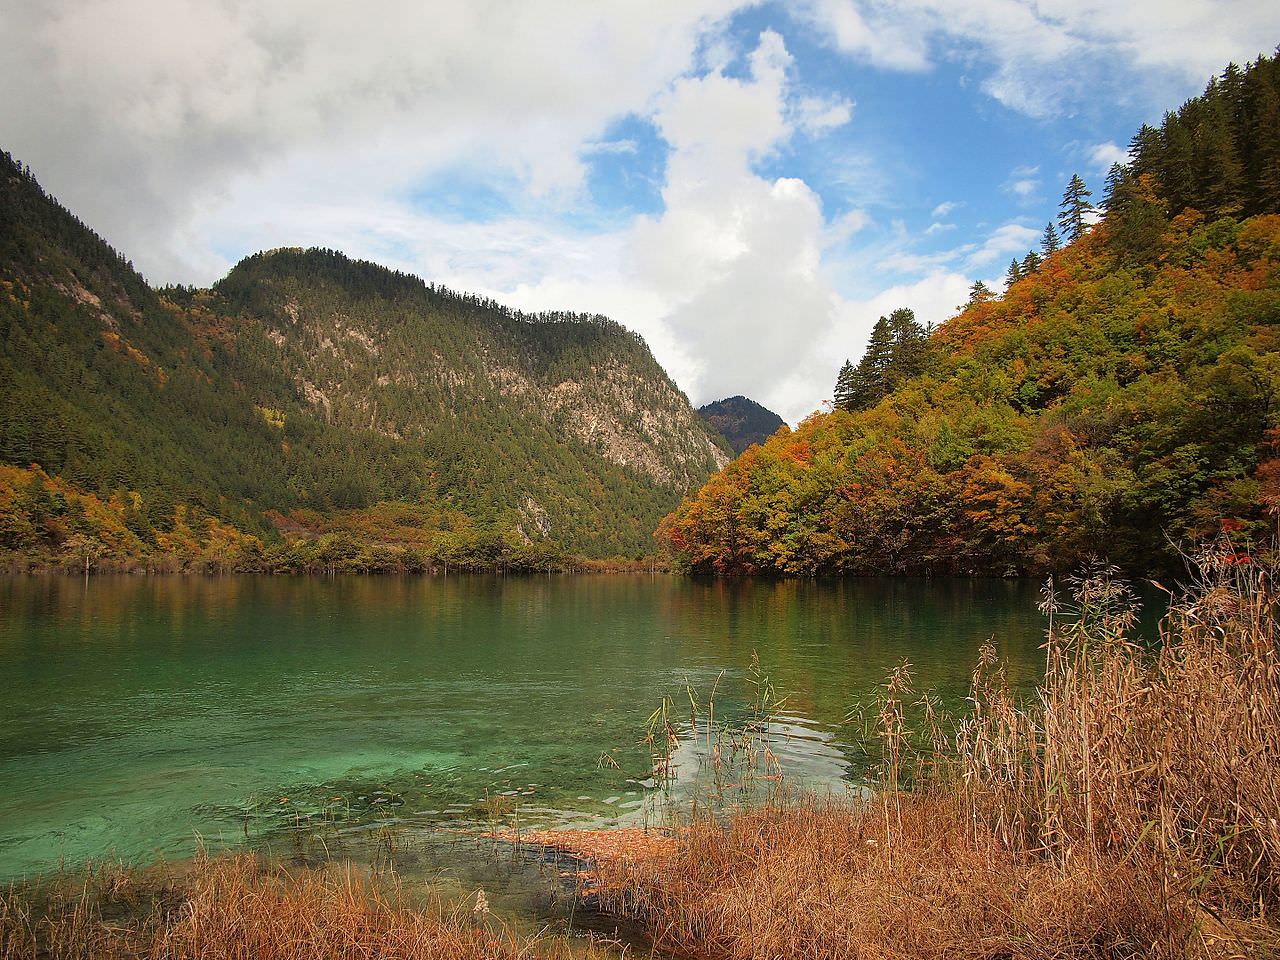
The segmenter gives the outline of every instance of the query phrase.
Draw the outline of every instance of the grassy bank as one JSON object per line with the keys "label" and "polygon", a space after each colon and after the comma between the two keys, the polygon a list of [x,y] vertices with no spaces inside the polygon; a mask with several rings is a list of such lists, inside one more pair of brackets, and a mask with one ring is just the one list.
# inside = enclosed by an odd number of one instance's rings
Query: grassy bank
{"label": "grassy bank", "polygon": [[1280,660],[1277,656],[1276,597],[1269,572],[1224,548],[1202,557],[1200,580],[1172,604],[1157,652],[1131,641],[1134,607],[1128,590],[1101,568],[1047,596],[1046,677],[1031,697],[1013,695],[990,648],[976,667],[968,712],[945,719],[911,689],[909,666],[894,672],[868,713],[881,755],[879,788],[867,802],[781,801],[725,819],[698,817],[672,852],[642,861],[602,865],[601,889],[616,909],[644,919],[659,944],[698,958],[1026,957],[1274,956],[1280,945]]}
{"label": "grassy bank", "polygon": [[306,869],[269,866],[250,854],[210,859],[201,857],[180,869],[158,867],[143,871],[114,867],[0,893],[0,957],[4,960],[137,960],[337,960],[379,958],[407,960],[592,960],[610,955],[590,944],[561,937],[523,935],[510,930],[489,915],[482,892],[460,905],[448,905],[422,890],[413,896],[394,879],[350,868]]}

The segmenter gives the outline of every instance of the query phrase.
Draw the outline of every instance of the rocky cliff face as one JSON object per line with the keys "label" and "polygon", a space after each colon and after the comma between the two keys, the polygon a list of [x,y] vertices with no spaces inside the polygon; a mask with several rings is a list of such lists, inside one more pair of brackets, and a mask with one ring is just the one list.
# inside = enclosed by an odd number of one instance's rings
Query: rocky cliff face
{"label": "rocky cliff face", "polygon": [[725,443],[703,423],[639,338],[604,317],[569,314],[525,315],[489,302],[430,287],[406,277],[322,251],[279,251],[245,261],[214,291],[220,313],[247,316],[268,346],[267,364],[285,372],[318,417],[353,428],[371,430],[393,439],[414,439],[430,445],[444,425],[488,434],[495,423],[571,446],[578,457],[598,457],[668,490],[685,491],[728,461]]}

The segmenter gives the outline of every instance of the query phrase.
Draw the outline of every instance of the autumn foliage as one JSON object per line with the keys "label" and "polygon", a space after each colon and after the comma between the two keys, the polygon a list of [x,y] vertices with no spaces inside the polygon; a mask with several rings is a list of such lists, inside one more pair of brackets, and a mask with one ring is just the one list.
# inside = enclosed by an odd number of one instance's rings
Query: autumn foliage
{"label": "autumn foliage", "polygon": [[1005,573],[1069,569],[1099,552],[1131,568],[1153,569],[1172,562],[1176,546],[1217,532],[1225,520],[1237,523],[1245,539],[1270,531],[1277,498],[1276,430],[1280,359],[1280,216],[1210,220],[1186,210],[1165,225],[1158,259],[1135,265],[1118,260],[1106,221],[1011,286],[1003,297],[975,303],[932,334],[927,369],[866,411],[820,413],[743,454],[682,504],[659,528],[658,539],[692,570],[725,573]]}

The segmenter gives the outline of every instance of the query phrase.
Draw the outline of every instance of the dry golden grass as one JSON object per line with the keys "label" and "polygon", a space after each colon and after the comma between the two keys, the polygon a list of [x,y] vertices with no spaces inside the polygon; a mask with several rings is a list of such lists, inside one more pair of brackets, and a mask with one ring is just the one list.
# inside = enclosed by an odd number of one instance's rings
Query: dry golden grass
{"label": "dry golden grass", "polygon": [[47,883],[41,888],[0,894],[0,957],[4,960],[133,960],[370,960],[525,960],[604,956],[604,952],[577,945],[573,952],[565,938],[519,936],[469,906],[447,908],[437,900],[410,904],[395,881],[374,879],[349,867],[320,870],[267,867],[250,854],[212,859],[201,858],[182,872],[156,869],[141,872],[118,868],[90,872],[78,879]]}
{"label": "dry golden grass", "polygon": [[605,871],[603,889],[613,891],[615,905],[647,919],[658,946],[699,957],[849,960],[868,958],[1106,957],[1180,955],[1179,943],[1166,950],[1170,935],[1186,940],[1187,917],[1166,917],[1160,909],[1157,888],[1137,871],[1120,865],[1083,864],[1062,868],[1033,857],[1010,854],[993,836],[979,844],[961,812],[935,800],[921,799],[902,804],[900,826],[896,816],[889,827],[877,809],[804,803],[786,808],[743,812],[723,828],[706,820],[694,826],[674,857]]}
{"label": "dry golden grass", "polygon": [[1017,697],[1006,687],[992,649],[983,650],[967,714],[949,723],[935,716],[927,699],[916,712],[906,664],[889,678],[871,715],[882,749],[879,790],[866,803],[826,805],[814,801],[740,813],[724,823],[705,817],[693,824],[671,855],[653,861],[602,867],[601,885],[616,907],[646,920],[659,944],[691,956],[723,958],[1087,958],[1280,955],[1276,918],[1280,902],[1280,683],[1275,595],[1270,572],[1224,548],[1202,557],[1200,580],[1170,608],[1157,653],[1129,640],[1134,611],[1128,591],[1103,568],[1072,582],[1066,598],[1047,592],[1046,677],[1032,697]]}

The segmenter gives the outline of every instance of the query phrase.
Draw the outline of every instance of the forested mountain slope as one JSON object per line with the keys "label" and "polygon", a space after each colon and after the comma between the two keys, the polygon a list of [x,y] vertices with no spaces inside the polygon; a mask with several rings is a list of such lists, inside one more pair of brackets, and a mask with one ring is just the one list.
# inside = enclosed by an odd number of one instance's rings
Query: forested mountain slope
{"label": "forested mountain slope", "polygon": [[762,443],[785,424],[782,418],[772,411],[744,396],[738,395],[710,403],[698,408],[698,413],[725,439],[736,454],[740,454],[753,444]]}
{"label": "forested mountain slope", "polygon": [[726,572],[829,573],[1015,572],[1069,570],[1096,554],[1143,573],[1178,564],[1177,551],[1225,528],[1243,542],[1274,532],[1280,503],[1280,65],[1266,57],[1242,70],[1232,66],[1200,96],[1134,138],[1129,164],[1111,170],[1101,222],[1089,227],[1090,194],[1078,177],[1067,188],[1058,222],[1068,245],[1058,249],[1058,229],[1048,227],[1042,251],[1013,262],[1003,297],[976,283],[968,306],[934,332],[924,329],[905,308],[880,321],[861,365],[846,364],[836,389],[836,408],[738,458],[662,523],[658,536],[691,569]]}
{"label": "forested mountain slope", "polygon": [[[151,289],[123,258],[42,191],[32,176],[4,154],[0,171],[0,462],[14,467],[0,476],[0,549],[35,558],[57,558],[77,544],[105,561],[165,557],[174,564],[203,564],[215,529],[231,540],[218,549],[218,564],[251,565],[293,536],[329,534],[326,548],[348,559],[372,543],[458,553],[457,562],[483,565],[512,550],[634,556],[648,551],[653,524],[728,457],[638,337],[603,317],[560,314],[529,316],[328,250],[281,250],[249,257],[210,290]],[[89,521],[96,503],[118,520],[126,534]]]}

